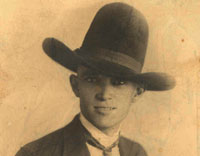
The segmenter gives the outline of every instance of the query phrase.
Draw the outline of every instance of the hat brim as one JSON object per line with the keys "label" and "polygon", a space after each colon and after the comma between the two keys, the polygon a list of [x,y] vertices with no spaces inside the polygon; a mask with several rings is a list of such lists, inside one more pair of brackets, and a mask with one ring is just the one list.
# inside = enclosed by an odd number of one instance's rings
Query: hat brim
{"label": "hat brim", "polygon": [[132,70],[118,64],[106,61],[107,60],[101,60],[84,57],[79,55],[74,52],[64,44],[56,39],[52,38],[46,38],[43,42],[43,49],[46,54],[52,59],[61,65],[67,68],[72,71],[77,72],[77,67],[82,64],[100,72],[104,73],[104,74],[118,77],[122,77],[139,83],[143,85],[146,90],[157,91],[163,91],[172,89],[175,85],[175,79],[171,76],[165,73],[155,72],[137,73]]}

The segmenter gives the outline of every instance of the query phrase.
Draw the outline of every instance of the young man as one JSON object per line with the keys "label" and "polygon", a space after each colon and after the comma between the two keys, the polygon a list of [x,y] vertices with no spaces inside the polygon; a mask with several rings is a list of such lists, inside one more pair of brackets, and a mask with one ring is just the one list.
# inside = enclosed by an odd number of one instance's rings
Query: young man
{"label": "young man", "polygon": [[80,100],[80,114],[76,115],[73,121],[65,127],[42,138],[26,145],[15,156],[105,156],[111,155],[116,156],[146,156],[147,154],[141,145],[120,135],[120,124],[126,117],[132,104],[143,94],[145,90],[150,90],[159,91],[172,89],[175,84],[174,79],[165,73],[141,73],[146,53],[148,34],[148,25],[143,15],[133,7],[123,3],[111,3],[101,8],[96,15],[86,35],[82,45],[79,49],[72,51],[61,42],[53,38],[44,40],[43,49],[51,58],[65,67],[76,73],[70,76],[70,82],[74,93]]}

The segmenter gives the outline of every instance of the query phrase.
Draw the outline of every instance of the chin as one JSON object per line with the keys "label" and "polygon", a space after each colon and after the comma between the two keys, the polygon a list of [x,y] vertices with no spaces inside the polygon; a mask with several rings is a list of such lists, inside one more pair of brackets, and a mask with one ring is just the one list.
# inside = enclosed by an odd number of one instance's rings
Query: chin
{"label": "chin", "polygon": [[100,119],[93,121],[93,123],[97,128],[101,129],[105,129],[114,127],[118,125],[119,125],[120,122],[113,122],[112,120],[108,119],[104,118],[106,119],[102,119],[98,120]]}

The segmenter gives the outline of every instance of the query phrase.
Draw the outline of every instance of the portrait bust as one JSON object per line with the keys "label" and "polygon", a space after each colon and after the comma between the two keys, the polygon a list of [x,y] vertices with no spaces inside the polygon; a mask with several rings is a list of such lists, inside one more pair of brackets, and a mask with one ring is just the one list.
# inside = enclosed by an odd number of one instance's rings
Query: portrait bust
{"label": "portrait bust", "polygon": [[69,76],[71,87],[73,92],[80,102],[80,112],[68,125],[26,145],[17,152],[16,156],[96,156],[106,156],[110,155],[117,156],[147,156],[147,153],[141,144],[133,140],[128,139],[120,134],[120,124],[127,116],[131,106],[147,91],[163,91],[173,89],[175,82],[174,78],[166,73],[154,72],[147,72],[143,73],[142,70],[144,63],[147,49],[149,32],[148,29],[148,24],[142,13],[132,6],[124,3],[116,2],[107,4],[100,9],[95,16],[86,34],[82,44],[79,48],[72,50],[59,40],[54,38],[46,38],[43,43],[44,52],[53,60],[74,73]]}

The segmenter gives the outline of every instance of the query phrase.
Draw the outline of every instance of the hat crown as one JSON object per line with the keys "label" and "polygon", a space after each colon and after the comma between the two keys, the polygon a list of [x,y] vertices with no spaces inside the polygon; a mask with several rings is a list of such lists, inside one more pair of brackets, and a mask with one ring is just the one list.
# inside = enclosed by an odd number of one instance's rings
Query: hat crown
{"label": "hat crown", "polygon": [[99,10],[94,18],[93,22],[92,22],[83,42],[81,48],[89,52],[94,53],[96,49],[105,49],[106,51],[110,51],[118,53],[122,53],[129,56],[141,64],[141,69],[143,65],[145,57],[148,39],[148,25],[143,15],[137,10],[131,6],[123,3],[112,3],[107,5],[106,5]]}

